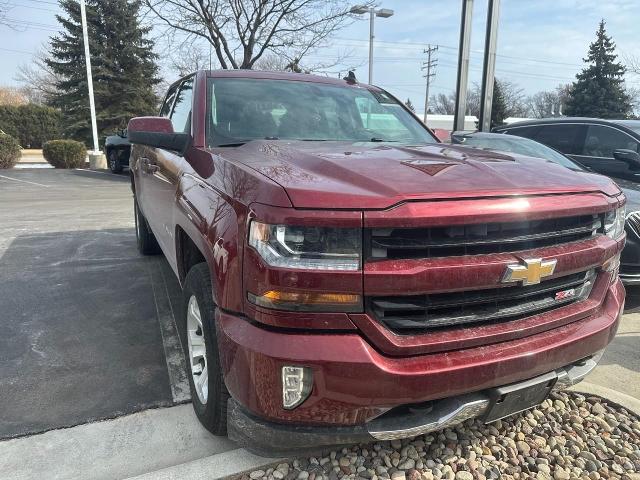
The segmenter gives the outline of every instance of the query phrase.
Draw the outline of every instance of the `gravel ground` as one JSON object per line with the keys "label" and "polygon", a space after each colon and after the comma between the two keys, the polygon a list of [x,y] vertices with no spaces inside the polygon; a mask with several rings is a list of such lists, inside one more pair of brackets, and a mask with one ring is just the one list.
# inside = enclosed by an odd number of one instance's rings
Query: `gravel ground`
{"label": "gravel ground", "polygon": [[640,433],[640,419],[632,413],[617,407],[598,397],[588,397],[572,392],[554,394],[537,408],[487,425],[477,421],[469,421],[455,428],[400,441],[385,442],[344,448],[325,457],[299,458],[290,463],[283,463],[266,470],[258,470],[244,476],[242,480],[278,480],[363,479],[420,480],[545,479],[563,480],[574,479],[607,479],[640,480]]}

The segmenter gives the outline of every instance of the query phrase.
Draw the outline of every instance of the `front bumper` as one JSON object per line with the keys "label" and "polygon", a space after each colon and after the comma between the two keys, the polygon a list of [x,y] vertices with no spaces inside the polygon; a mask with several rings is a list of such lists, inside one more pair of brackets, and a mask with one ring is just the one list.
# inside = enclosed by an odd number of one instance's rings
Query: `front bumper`
{"label": "front bumper", "polygon": [[[299,448],[376,440],[388,436],[410,436],[482,415],[487,407],[485,403],[487,390],[551,373],[556,375],[556,385],[564,387],[585,375],[596,364],[587,362],[585,368],[576,364],[604,349],[615,335],[624,302],[624,287],[618,280],[609,287],[599,308],[591,315],[563,326],[514,340],[480,346],[406,357],[384,356],[358,333],[319,333],[273,330],[219,310],[216,322],[225,382],[232,397],[229,406],[229,433],[231,438],[258,451],[286,451],[288,446]],[[314,384],[310,397],[294,410],[282,409],[281,367],[285,365],[305,366],[313,371]],[[429,414],[404,418],[402,427],[382,428],[383,423],[397,406],[428,404],[435,406]]]}
{"label": "front bumper", "polygon": [[[231,439],[257,453],[264,455],[286,455],[321,449],[322,447],[399,439],[421,435],[456,425],[469,419],[483,417],[489,410],[492,403],[490,392],[482,391],[431,402],[422,408],[416,408],[397,413],[392,411],[365,424],[346,427],[329,427],[297,426],[270,422],[247,413],[234,399],[229,400],[228,411],[228,434]],[[539,380],[543,382],[555,381],[553,390],[562,390],[578,383],[595,368],[603,353],[603,350],[588,358],[533,379],[508,386],[514,388]]]}

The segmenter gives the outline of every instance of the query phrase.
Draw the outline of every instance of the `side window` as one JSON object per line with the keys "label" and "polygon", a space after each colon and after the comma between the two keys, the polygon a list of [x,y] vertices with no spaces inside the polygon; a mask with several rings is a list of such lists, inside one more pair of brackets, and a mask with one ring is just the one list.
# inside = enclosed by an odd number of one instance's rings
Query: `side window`
{"label": "side window", "polygon": [[504,129],[504,132],[513,135],[533,139],[537,134],[542,127],[538,126],[529,126],[525,127],[517,127],[508,129]]}
{"label": "side window", "polygon": [[581,154],[582,149],[580,144],[581,134],[587,126],[576,124],[552,124],[552,125],[543,125],[534,139],[539,142],[551,147],[565,154]]}
{"label": "side window", "polygon": [[177,94],[174,106],[170,118],[175,132],[182,132],[189,133],[191,129],[191,115],[193,91],[193,77],[186,80],[181,84]]}
{"label": "side window", "polygon": [[169,90],[162,106],[159,113],[159,116],[164,117],[169,117],[173,103],[177,90],[177,85],[173,85]]}
{"label": "side window", "polygon": [[613,158],[613,151],[617,149],[629,149],[638,152],[638,143],[632,137],[621,131],[607,126],[599,125],[589,125],[582,154],[586,156],[609,158]]}

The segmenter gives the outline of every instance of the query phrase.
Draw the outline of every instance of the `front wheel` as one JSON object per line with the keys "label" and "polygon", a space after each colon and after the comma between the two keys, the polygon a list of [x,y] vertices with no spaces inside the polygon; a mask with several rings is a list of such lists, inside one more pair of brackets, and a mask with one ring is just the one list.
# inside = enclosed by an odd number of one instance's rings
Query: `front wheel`
{"label": "front wheel", "polygon": [[227,402],[229,394],[224,383],[215,328],[215,307],[212,297],[211,283],[208,266],[205,262],[193,266],[186,276],[183,292],[182,324],[185,328],[183,330],[183,345],[186,344],[185,352],[187,368],[193,407],[197,417],[204,427],[216,435],[226,435],[226,422]]}
{"label": "front wheel", "polygon": [[110,171],[115,174],[121,173],[123,171],[123,167],[120,162],[117,150],[110,150],[108,156],[108,163]]}

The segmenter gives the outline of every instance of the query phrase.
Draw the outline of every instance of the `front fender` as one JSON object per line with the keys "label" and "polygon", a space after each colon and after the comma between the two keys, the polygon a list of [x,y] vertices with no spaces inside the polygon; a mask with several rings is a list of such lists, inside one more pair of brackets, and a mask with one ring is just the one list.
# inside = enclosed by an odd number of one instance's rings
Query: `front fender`
{"label": "front fender", "polygon": [[[242,296],[242,269],[243,235],[240,231],[239,222],[243,209],[240,205],[233,205],[222,194],[206,183],[192,175],[186,174],[181,177],[177,194],[176,225],[176,237],[177,258],[181,258],[181,249],[179,229],[194,243],[205,259],[209,267],[212,284],[212,294],[215,304],[226,310],[241,312],[243,307]],[[186,275],[181,261],[178,261],[178,273],[182,284]]]}

